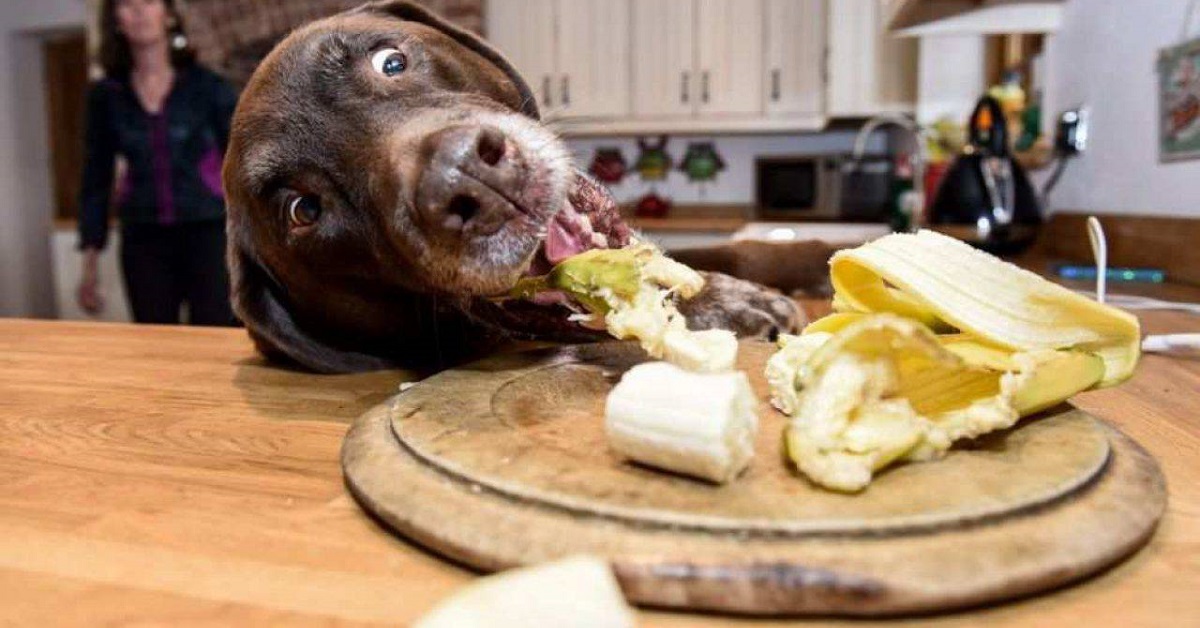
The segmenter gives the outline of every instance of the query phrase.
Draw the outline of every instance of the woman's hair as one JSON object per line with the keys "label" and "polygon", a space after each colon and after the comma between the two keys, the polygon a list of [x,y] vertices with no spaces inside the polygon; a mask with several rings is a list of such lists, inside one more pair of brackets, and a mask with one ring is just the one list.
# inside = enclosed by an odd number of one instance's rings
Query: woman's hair
{"label": "woman's hair", "polygon": [[[120,31],[117,18],[116,9],[121,0],[103,0],[100,15],[100,42],[99,53],[100,63],[107,77],[120,79],[127,78],[133,69],[133,58],[127,37]],[[176,47],[174,44],[176,37],[184,35],[182,19],[173,0],[160,0],[169,14],[173,19],[168,27],[167,37],[169,42],[172,65],[177,69],[195,62],[194,52],[188,46]]]}

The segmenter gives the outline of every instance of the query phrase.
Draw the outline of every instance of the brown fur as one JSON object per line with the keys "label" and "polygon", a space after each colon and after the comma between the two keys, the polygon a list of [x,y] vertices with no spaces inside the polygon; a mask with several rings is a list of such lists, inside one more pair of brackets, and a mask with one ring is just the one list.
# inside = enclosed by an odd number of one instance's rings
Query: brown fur
{"label": "brown fur", "polygon": [[768,286],[795,297],[828,297],[832,291],[829,283],[828,262],[837,248],[821,241],[785,242],[770,242],[746,240],[711,247],[680,249],[672,252],[672,258],[698,270],[726,273],[748,281]]}

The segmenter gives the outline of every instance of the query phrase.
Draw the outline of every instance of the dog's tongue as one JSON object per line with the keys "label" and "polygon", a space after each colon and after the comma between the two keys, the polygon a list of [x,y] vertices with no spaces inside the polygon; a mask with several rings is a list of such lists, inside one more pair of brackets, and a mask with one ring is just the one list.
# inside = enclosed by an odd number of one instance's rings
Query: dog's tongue
{"label": "dog's tongue", "polygon": [[550,223],[545,243],[545,256],[553,266],[568,258],[588,250],[594,247],[589,234],[590,229],[584,229],[581,223],[582,216],[576,212],[568,203],[555,217]]}

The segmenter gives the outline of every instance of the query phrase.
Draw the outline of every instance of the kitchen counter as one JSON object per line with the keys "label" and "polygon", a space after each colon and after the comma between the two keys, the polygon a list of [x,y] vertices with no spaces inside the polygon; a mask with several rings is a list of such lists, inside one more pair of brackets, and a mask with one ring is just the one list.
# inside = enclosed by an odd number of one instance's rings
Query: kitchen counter
{"label": "kitchen counter", "polygon": [[753,221],[747,218],[729,217],[669,217],[653,218],[631,217],[627,219],[628,223],[632,228],[644,231],[666,231],[670,232],[687,231],[733,233]]}
{"label": "kitchen counter", "polygon": [[[321,376],[266,366],[242,330],[135,326],[112,324],[0,320],[0,593],[0,623],[25,625],[232,624],[342,625],[408,622],[473,577],[471,573],[388,534],[360,510],[344,489],[337,459],[342,436],[353,418],[389,396],[411,375],[397,371],[344,376]],[[908,622],[924,626],[1005,625],[1179,625],[1200,616],[1200,410],[1200,361],[1146,356],[1134,379],[1117,388],[1077,396],[1077,406],[1120,426],[1156,456],[1163,468],[1171,491],[1168,512],[1150,544],[1131,560],[1077,587],[1007,605]],[[646,611],[642,626],[715,626],[737,623],[730,619]],[[1146,332],[1197,330],[1200,316],[1156,311],[1143,316]],[[827,310],[825,302],[808,302],[810,313]],[[753,622],[755,626],[796,625],[793,621]]]}

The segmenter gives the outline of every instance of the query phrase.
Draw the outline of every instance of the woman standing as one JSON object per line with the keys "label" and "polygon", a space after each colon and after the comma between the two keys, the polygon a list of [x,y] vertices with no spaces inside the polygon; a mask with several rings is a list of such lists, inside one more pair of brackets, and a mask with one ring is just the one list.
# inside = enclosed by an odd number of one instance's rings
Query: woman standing
{"label": "woman standing", "polygon": [[[81,197],[80,242],[84,262],[78,300],[85,311],[96,313],[104,306],[98,290],[97,257],[106,244],[110,205],[117,205],[121,226],[120,267],[134,320],[146,323],[179,323],[181,308],[186,303],[190,324],[227,325],[236,323],[229,304],[229,281],[225,261],[224,203],[220,184],[220,171],[236,95],[219,77],[196,63],[187,46],[173,0],[104,0],[101,11],[101,62],[106,77],[90,88],[87,106],[85,161]],[[127,163],[126,173],[112,199],[115,159],[120,154]]]}

